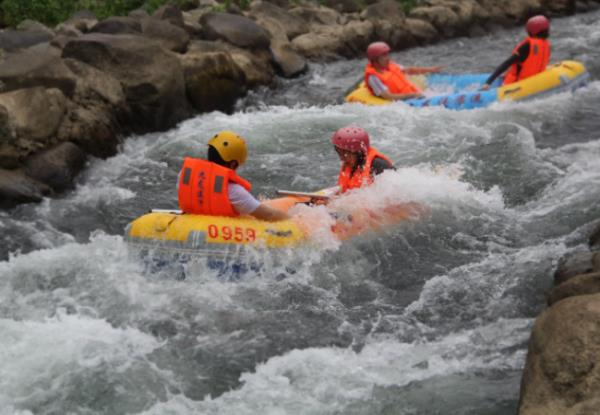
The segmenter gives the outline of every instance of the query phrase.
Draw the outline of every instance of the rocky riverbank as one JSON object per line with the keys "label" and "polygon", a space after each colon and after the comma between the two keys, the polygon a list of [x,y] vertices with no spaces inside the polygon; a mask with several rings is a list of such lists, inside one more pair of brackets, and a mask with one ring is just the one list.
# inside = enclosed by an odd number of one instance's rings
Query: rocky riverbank
{"label": "rocky riverbank", "polygon": [[277,76],[294,77],[307,70],[307,62],[361,57],[369,42],[385,39],[396,50],[427,44],[449,37],[482,35],[499,27],[520,24],[532,14],[544,13],[554,17],[597,7],[598,1],[548,0],[428,0],[421,2],[407,15],[395,0],[384,0],[362,8],[353,0],[327,0],[325,6],[314,2],[254,1],[243,11],[233,5],[222,13],[223,5],[210,0],[191,2],[193,8],[183,11],[173,5],[163,6],[151,16],[141,10],[99,21],[89,12],[76,13],[71,19],[50,29],[35,21],[24,21],[15,29],[0,31],[0,208],[10,208],[20,203],[35,202],[69,188],[88,157],[108,157],[115,154],[122,139],[129,134],[166,130],[197,113],[219,110],[226,112],[232,111],[235,101],[251,89],[261,85],[272,85]]}
{"label": "rocky riverbank", "polygon": [[600,412],[600,365],[598,365],[600,353],[600,226],[591,235],[589,241],[589,249],[579,251],[562,259],[554,276],[554,287],[548,295],[548,307],[536,320],[529,343],[527,359],[522,379],[519,415],[571,415],[596,414]]}

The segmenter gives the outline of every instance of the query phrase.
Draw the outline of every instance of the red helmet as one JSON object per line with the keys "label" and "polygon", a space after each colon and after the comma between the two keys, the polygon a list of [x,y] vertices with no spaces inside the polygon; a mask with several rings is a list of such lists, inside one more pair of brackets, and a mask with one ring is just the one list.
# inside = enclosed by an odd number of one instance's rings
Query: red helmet
{"label": "red helmet", "polygon": [[537,15],[532,17],[527,21],[526,26],[526,30],[529,35],[533,36],[537,35],[542,32],[548,30],[550,26],[550,22],[545,16],[541,15]]}
{"label": "red helmet", "polygon": [[349,126],[338,129],[334,134],[332,138],[332,144],[336,147],[346,151],[367,153],[370,146],[370,142],[368,133],[363,128],[355,126]]}
{"label": "red helmet", "polygon": [[367,56],[369,60],[373,60],[377,58],[390,52],[392,50],[391,49],[387,43],[383,42],[374,42],[369,45],[367,49]]}

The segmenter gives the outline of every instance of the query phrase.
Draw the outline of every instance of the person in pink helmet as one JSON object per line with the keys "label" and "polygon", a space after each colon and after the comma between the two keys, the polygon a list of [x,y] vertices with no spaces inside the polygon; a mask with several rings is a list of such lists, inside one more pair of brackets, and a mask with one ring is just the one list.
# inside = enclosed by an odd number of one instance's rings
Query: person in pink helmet
{"label": "person in pink helmet", "polygon": [[361,127],[351,125],[339,129],[332,135],[332,143],[342,163],[338,180],[338,185],[340,189],[340,193],[366,185],[371,184],[375,175],[379,174],[388,169],[393,169],[393,162],[386,156],[378,151],[370,145],[370,139],[368,133]]}
{"label": "person in pink helmet", "polygon": [[507,85],[527,78],[537,74],[545,70],[549,61],[551,53],[551,46],[548,40],[550,28],[550,22],[544,15],[537,15],[529,19],[526,24],[526,29],[528,36],[520,43],[514,49],[511,56],[505,61],[491,74],[482,87],[483,90],[487,90],[497,77],[507,71],[502,85]]}
{"label": "person in pink helmet", "polygon": [[431,73],[440,71],[440,67],[408,67],[404,68],[392,61],[389,56],[391,49],[387,43],[383,42],[374,42],[369,45],[366,52],[369,61],[365,68],[364,79],[366,86],[373,95],[389,100],[402,100],[421,97],[423,92],[409,80],[406,75]]}

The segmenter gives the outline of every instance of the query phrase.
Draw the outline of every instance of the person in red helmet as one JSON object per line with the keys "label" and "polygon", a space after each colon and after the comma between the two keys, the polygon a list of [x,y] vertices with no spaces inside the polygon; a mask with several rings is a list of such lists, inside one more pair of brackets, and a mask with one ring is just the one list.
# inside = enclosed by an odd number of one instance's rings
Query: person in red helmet
{"label": "person in red helmet", "polygon": [[549,61],[551,53],[551,47],[550,43],[547,39],[549,36],[550,22],[544,15],[537,15],[529,19],[526,24],[526,29],[528,36],[520,43],[514,49],[511,56],[499,66],[490,76],[482,87],[483,90],[487,90],[494,81],[497,78],[508,69],[505,77],[503,81],[503,85],[507,85],[527,78],[537,74],[545,70]]}
{"label": "person in red helmet", "polygon": [[374,176],[388,169],[394,169],[392,161],[386,156],[379,152],[370,145],[370,141],[368,133],[361,127],[351,125],[337,130],[332,137],[332,143],[342,163],[338,180],[338,184],[341,193],[372,183]]}
{"label": "person in red helmet", "polygon": [[365,85],[373,95],[389,100],[402,100],[421,97],[421,90],[407,79],[406,75],[431,73],[440,71],[440,67],[410,67],[404,68],[392,61],[389,56],[391,49],[387,43],[383,42],[374,42],[369,45],[367,49],[367,56],[369,61],[365,69],[364,77]]}

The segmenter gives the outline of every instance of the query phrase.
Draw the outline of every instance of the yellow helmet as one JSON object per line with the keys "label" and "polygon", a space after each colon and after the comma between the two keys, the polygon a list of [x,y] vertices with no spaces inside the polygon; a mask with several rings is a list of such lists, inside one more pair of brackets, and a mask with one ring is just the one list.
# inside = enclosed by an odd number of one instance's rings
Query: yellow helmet
{"label": "yellow helmet", "polygon": [[244,139],[232,131],[221,131],[208,141],[208,145],[214,147],[224,161],[228,162],[235,160],[240,167],[246,160],[247,156],[247,147]]}

